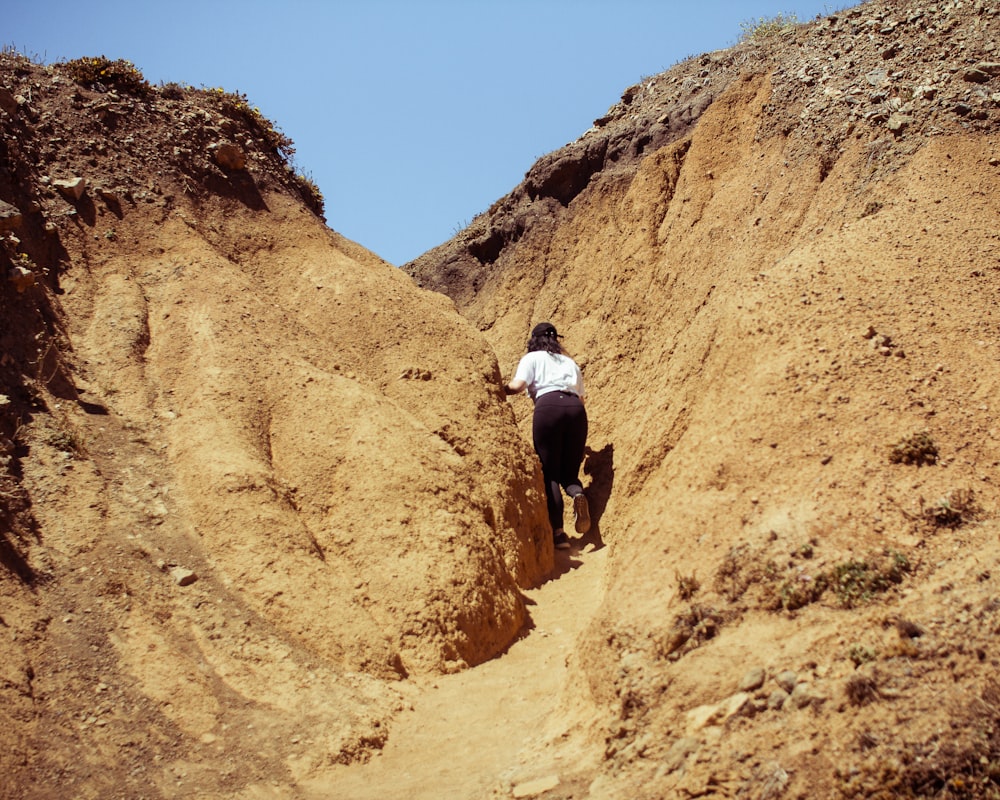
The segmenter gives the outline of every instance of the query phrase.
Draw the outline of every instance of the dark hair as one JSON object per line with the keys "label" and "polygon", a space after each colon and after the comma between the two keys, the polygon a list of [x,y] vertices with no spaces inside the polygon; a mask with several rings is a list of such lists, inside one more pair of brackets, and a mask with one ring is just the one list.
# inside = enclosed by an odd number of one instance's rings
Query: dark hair
{"label": "dark hair", "polygon": [[551,327],[539,333],[537,326],[527,342],[527,352],[541,351],[558,354],[563,354],[563,349],[559,342],[555,329]]}

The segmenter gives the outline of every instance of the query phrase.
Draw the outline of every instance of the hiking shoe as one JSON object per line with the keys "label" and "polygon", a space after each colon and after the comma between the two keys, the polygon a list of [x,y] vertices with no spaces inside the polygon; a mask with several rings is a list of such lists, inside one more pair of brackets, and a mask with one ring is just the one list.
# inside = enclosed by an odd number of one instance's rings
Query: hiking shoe
{"label": "hiking shoe", "polygon": [[576,532],[583,535],[589,531],[591,523],[589,512],[589,507],[586,495],[582,493],[573,498],[574,522]]}
{"label": "hiking shoe", "polygon": [[569,549],[571,545],[568,537],[565,532],[560,530],[554,534],[554,548],[562,550]]}

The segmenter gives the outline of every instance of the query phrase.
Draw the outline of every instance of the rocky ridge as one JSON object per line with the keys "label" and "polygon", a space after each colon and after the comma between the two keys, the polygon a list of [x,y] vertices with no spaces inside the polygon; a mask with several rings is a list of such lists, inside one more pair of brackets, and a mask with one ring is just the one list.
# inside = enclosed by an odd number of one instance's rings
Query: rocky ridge
{"label": "rocky ridge", "polygon": [[550,232],[573,199],[593,181],[633,171],[637,162],[664,146],[685,139],[705,111],[742,74],[767,72],[772,88],[758,136],[790,136],[789,158],[820,158],[820,173],[830,171],[844,141],[865,131],[872,172],[894,168],[899,159],[911,154],[924,137],[970,131],[985,133],[993,130],[1000,98],[993,79],[1000,73],[996,36],[997,8],[984,0],[972,3],[961,1],[935,3],[871,2],[845,9],[805,25],[789,25],[746,40],[728,49],[693,57],[632,87],[579,139],[539,159],[526,174],[523,182],[448,242],[404,266],[422,285],[444,292],[466,306],[482,290],[503,250],[535,228]]}

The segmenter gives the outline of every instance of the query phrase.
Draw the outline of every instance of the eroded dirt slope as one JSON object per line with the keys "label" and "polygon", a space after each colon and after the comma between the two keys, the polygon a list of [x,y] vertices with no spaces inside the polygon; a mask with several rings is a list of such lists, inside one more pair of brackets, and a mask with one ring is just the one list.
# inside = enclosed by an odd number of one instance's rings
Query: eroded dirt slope
{"label": "eroded dirt slope", "polygon": [[0,286],[3,392],[2,668],[2,793],[4,797],[233,796],[287,790],[319,768],[366,758],[384,743],[396,711],[405,706],[400,680],[461,670],[490,658],[512,642],[527,618],[521,590],[536,584],[553,563],[538,468],[501,393],[495,354],[445,297],[416,288],[408,276],[329,230],[316,212],[317,198],[286,168],[274,130],[231,95],[145,84],[131,65],[94,59],[43,68],[8,52],[2,61],[4,280]]}
{"label": "eroded dirt slope", "polygon": [[[997,776],[996,608],[998,467],[996,298],[999,282],[1000,68],[995,62],[1000,19],[993,3],[866,3],[788,32],[692,60],[629,90],[580,140],[536,163],[521,185],[450,242],[405,267],[421,283],[449,294],[496,348],[504,374],[513,371],[531,321],[551,318],[585,368],[592,429],[587,469],[601,537],[610,547],[607,595],[574,660],[593,702],[606,758],[588,792],[594,797],[990,795]],[[525,400],[517,412],[526,431],[531,409]]]}
{"label": "eroded dirt slope", "polygon": [[[998,10],[992,2],[874,2],[681,64],[632,88],[576,142],[538,161],[521,184],[452,241],[399,271],[325,227],[316,191],[286,166],[290,144],[238,96],[146,85],[130,66],[99,60],[44,68],[7,53],[2,60],[0,213],[3,241],[0,416],[2,795],[13,797],[326,797],[385,788],[424,797],[724,797],[989,796],[1000,784],[997,565],[996,295],[998,275]],[[532,322],[553,319],[586,372],[592,430],[585,475],[596,524],[580,551],[554,562],[528,434],[530,402],[499,395]]]}

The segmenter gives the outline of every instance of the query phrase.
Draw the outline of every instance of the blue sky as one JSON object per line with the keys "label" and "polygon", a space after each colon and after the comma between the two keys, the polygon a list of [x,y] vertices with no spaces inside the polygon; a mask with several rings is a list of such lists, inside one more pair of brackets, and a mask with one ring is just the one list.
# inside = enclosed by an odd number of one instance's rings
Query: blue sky
{"label": "blue sky", "polygon": [[632,85],[689,57],[736,44],[746,24],[782,14],[804,22],[856,4],[818,0],[377,0],[192,1],[188,0],[19,0],[4,10],[4,45],[46,63],[99,55],[130,60],[152,84],[170,82],[239,91],[296,144],[295,167],[316,182],[325,197],[328,225],[395,264],[403,264],[444,241],[517,185],[537,158],[579,137]]}

